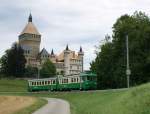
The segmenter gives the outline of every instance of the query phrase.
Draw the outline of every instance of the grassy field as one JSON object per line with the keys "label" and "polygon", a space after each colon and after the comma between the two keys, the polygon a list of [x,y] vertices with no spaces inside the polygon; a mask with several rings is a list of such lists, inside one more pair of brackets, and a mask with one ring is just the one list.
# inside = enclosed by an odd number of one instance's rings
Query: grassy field
{"label": "grassy field", "polygon": [[27,92],[27,81],[25,80],[21,80],[7,79],[0,79],[0,92],[19,92],[17,91],[22,92]]}
{"label": "grassy field", "polygon": [[[145,84],[140,86],[128,89],[122,90],[110,90],[104,91],[88,92],[70,92],[44,93],[19,93],[9,93],[9,95],[16,95],[27,96],[46,97],[52,97],[64,99],[68,101],[70,101],[69,102],[71,106],[71,114],[150,114],[150,82],[149,84]],[[0,93],[1,95],[7,94],[5,93]]]}
{"label": "grassy field", "polygon": [[128,90],[112,90],[95,92],[75,93],[53,93],[49,95],[47,94],[32,94],[30,95],[37,96],[41,96],[50,97],[61,98],[66,100],[70,102],[71,106],[71,114],[150,114],[150,84],[146,84],[141,86],[132,88]]}

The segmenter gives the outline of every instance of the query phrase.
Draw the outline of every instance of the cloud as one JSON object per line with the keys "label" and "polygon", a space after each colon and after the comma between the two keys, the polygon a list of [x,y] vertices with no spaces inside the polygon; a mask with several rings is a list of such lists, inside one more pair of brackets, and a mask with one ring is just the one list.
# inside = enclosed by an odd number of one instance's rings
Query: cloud
{"label": "cloud", "polygon": [[89,68],[89,64],[95,57],[94,50],[95,50],[94,46],[98,44],[104,37],[106,33],[112,34],[112,27],[115,22],[117,18],[126,13],[131,14],[137,10],[143,11],[149,14],[149,7],[150,1],[146,0],[88,0],[32,0],[1,0],[0,9],[0,31],[1,35],[0,40],[0,55],[2,55],[6,49],[10,47],[12,43],[18,40],[18,36],[24,27],[27,22],[28,16],[31,10],[33,17],[33,21],[42,35],[42,39],[41,48],[45,47],[50,53],[52,47],[55,51],[55,53],[58,53],[65,49],[66,44],[69,44],[70,48],[77,51],[79,50],[80,45],[83,46],[83,50],[85,51],[85,68],[87,69]]}

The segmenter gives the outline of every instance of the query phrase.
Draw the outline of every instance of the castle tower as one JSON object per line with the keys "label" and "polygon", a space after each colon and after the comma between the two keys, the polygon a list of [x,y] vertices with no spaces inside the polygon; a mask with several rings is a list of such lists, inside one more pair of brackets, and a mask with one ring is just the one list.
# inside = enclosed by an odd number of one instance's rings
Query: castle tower
{"label": "castle tower", "polygon": [[32,15],[30,14],[28,19],[28,23],[27,24],[19,36],[19,43],[24,50],[24,51],[26,58],[35,58],[37,57],[40,50],[41,36],[40,34],[34,25],[32,21]]}
{"label": "castle tower", "polygon": [[69,56],[70,52],[68,45],[67,45],[65,50],[64,51],[64,65],[65,71],[65,75],[69,75],[70,73],[70,60]]}
{"label": "castle tower", "polygon": [[80,68],[82,73],[84,70],[84,65],[83,67],[84,62],[84,58],[82,57],[84,57],[84,53],[82,49],[82,47],[80,47],[80,49],[78,53],[79,61],[80,59],[81,63],[80,65],[81,67]]}

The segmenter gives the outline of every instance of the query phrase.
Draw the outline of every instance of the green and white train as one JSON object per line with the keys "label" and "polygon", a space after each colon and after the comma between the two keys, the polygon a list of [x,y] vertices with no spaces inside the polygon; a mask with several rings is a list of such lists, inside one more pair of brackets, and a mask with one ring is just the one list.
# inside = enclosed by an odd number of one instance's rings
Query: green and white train
{"label": "green and white train", "polygon": [[59,76],[51,78],[39,79],[28,80],[28,91],[32,92],[33,91],[55,91],[72,90],[93,90],[97,88],[97,78],[96,74],[93,73],[88,71],[89,72],[84,72],[79,74],[73,75],[64,76],[63,78],[63,76]]}

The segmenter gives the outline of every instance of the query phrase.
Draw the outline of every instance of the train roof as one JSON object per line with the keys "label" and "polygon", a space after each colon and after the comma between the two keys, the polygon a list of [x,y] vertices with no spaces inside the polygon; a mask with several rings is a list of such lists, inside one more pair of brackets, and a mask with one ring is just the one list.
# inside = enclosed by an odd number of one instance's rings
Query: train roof
{"label": "train roof", "polygon": [[58,77],[53,77],[49,78],[45,78],[39,79],[33,79],[27,81],[40,81],[47,80],[56,79]]}
{"label": "train roof", "polygon": [[94,77],[98,76],[94,73],[90,72],[84,72],[79,75],[81,76],[88,76]]}

